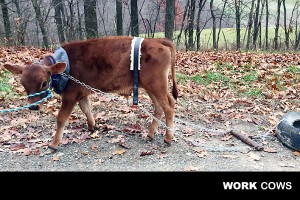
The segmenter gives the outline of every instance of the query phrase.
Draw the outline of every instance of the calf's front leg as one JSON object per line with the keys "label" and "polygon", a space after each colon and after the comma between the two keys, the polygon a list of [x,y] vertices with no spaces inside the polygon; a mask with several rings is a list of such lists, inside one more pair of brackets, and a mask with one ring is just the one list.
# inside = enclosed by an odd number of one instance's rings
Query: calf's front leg
{"label": "calf's front leg", "polygon": [[68,97],[64,96],[62,98],[62,103],[61,108],[58,114],[57,119],[57,127],[56,132],[49,146],[49,148],[55,151],[57,150],[59,145],[61,142],[63,135],[64,128],[68,121],[68,120],[77,101],[75,99],[70,98],[71,96]]}

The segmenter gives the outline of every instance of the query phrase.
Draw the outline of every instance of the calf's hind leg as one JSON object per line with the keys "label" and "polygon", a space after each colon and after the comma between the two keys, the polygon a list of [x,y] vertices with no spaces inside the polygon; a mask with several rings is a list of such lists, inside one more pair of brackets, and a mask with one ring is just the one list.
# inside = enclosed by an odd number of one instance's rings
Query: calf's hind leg
{"label": "calf's hind leg", "polygon": [[[154,105],[154,115],[157,119],[161,120],[163,112],[163,110],[159,103],[158,102],[155,97],[151,92],[147,91],[148,94],[152,101]],[[153,120],[150,126],[149,125],[149,129],[148,138],[151,140],[153,140],[155,133],[156,132],[157,132],[159,125],[159,124],[154,118]]]}
{"label": "calf's hind leg", "polygon": [[91,132],[92,131],[94,130],[95,122],[95,121],[92,115],[91,111],[91,107],[90,100],[89,96],[86,96],[84,97],[79,101],[79,105],[83,113],[86,115],[87,119],[88,128]]}
{"label": "calf's hind leg", "polygon": [[161,96],[156,95],[155,98],[165,114],[166,122],[166,124],[168,128],[166,131],[164,142],[171,146],[171,141],[173,137],[172,130],[169,130],[174,128],[174,114],[175,102],[171,95],[167,92],[163,95],[159,95]]}

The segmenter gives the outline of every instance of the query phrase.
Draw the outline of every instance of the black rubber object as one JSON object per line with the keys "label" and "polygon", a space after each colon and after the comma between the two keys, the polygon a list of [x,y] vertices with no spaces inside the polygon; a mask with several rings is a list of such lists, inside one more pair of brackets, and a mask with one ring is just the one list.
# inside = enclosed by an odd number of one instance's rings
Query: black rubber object
{"label": "black rubber object", "polygon": [[280,122],[276,127],[276,131],[278,139],[285,145],[288,147],[298,151],[300,151],[300,112],[290,112],[283,115]]}

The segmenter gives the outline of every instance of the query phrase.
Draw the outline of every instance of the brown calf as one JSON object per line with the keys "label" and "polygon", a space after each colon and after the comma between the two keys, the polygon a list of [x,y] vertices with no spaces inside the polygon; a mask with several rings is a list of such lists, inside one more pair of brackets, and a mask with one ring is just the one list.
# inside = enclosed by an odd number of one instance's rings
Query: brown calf
{"label": "brown calf", "polygon": [[[91,87],[96,88],[104,92],[115,93],[122,95],[130,95],[133,88],[133,76],[130,70],[130,57],[132,37],[122,36],[111,37],[72,42],[62,46],[68,54],[70,65],[70,75]],[[171,69],[173,85],[172,93],[175,100],[178,95],[175,74],[175,48],[172,42],[166,39],[154,39],[146,38],[141,45],[141,69],[139,72],[139,87],[144,88],[152,100],[155,108],[154,115],[156,118],[161,119],[164,112],[166,119],[166,125],[172,129],[174,126],[174,111],[175,103],[168,90],[168,74]],[[64,128],[73,109],[78,101],[81,109],[86,116],[89,130],[94,130],[95,122],[91,112],[89,96],[91,91],[79,85],[70,79],[62,94],[62,104],[57,119],[57,126],[56,133],[49,147],[56,150],[62,139]],[[38,63],[34,63],[23,67],[16,65],[5,64],[4,67],[14,74],[22,74],[21,81],[28,95],[42,91],[48,88],[48,84],[44,84],[50,81],[52,74],[58,74],[64,71],[66,64],[62,62],[54,64],[51,63],[51,56],[47,56]],[[154,119],[149,128],[148,138],[153,139],[159,125]],[[166,130],[165,143],[170,144],[173,136],[170,130]],[[29,104],[44,97],[42,96],[29,98]],[[32,109],[39,110],[41,105]]]}

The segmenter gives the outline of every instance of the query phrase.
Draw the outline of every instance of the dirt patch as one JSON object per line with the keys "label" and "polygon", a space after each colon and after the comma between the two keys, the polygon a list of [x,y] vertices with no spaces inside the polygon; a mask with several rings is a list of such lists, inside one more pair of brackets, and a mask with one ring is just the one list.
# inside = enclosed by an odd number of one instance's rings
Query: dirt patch
{"label": "dirt patch", "polygon": [[[299,153],[284,146],[277,140],[274,128],[284,114],[291,111],[300,111],[299,90],[300,86],[299,77],[299,53],[272,54],[253,52],[192,52],[178,51],[176,57],[176,72],[180,97],[176,105],[176,131],[172,147],[166,147],[163,141],[164,128],[159,129],[154,141],[150,142],[146,140],[147,128],[151,122],[151,118],[140,110],[135,110],[130,107],[131,101],[114,95],[110,96],[92,96],[92,107],[98,130],[92,133],[88,132],[84,116],[77,106],[73,112],[65,129],[62,143],[58,152],[54,154],[45,154],[45,150],[55,131],[56,119],[61,103],[61,97],[56,95],[45,103],[45,110],[37,112],[26,110],[15,113],[0,114],[0,171],[7,171],[299,171]],[[13,108],[23,106],[27,103],[24,90],[20,83],[19,77],[14,77],[3,70],[0,64],[0,75],[6,75],[5,83],[12,85],[11,89],[0,91],[0,109]],[[17,64],[29,63],[34,60],[41,59],[45,54],[52,53],[40,49],[21,47],[12,48],[0,47],[3,52],[0,56],[0,63],[5,63],[13,61]],[[256,151],[235,137],[229,134],[224,134],[229,128],[252,139],[263,147],[263,151]],[[152,111],[151,102],[147,96],[141,91],[139,98],[141,104],[148,110]]]}
{"label": "dirt patch", "polygon": [[[252,103],[233,103],[225,108],[221,106],[226,102],[220,102],[215,104],[220,106],[223,111],[218,111],[216,107],[204,102],[188,103],[194,99],[179,100],[176,109],[176,130],[173,144],[167,148],[163,142],[164,129],[160,129],[153,142],[149,142],[146,138],[146,128],[152,120],[140,110],[132,111],[124,98],[107,99],[93,95],[93,112],[96,119],[98,130],[93,133],[87,132],[84,115],[76,108],[65,131],[63,142],[58,152],[54,154],[45,154],[46,145],[51,139],[55,129],[57,110],[60,106],[58,95],[56,104],[52,111],[33,112],[26,110],[19,113],[11,113],[0,117],[2,131],[11,130],[11,138],[5,142],[1,142],[0,171],[299,171],[300,167],[298,164],[300,160],[299,154],[284,146],[277,140],[273,130],[267,130],[270,126],[267,116],[250,113],[240,113],[238,118],[229,118],[228,113],[233,106],[235,110],[251,110]],[[232,135],[224,135],[215,131],[228,129],[232,128],[246,135],[264,147],[264,151],[256,151]],[[150,100],[143,96],[142,101],[147,109],[151,111]],[[211,113],[210,117],[205,117],[207,113]]]}

